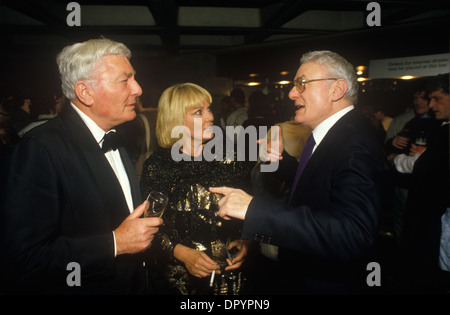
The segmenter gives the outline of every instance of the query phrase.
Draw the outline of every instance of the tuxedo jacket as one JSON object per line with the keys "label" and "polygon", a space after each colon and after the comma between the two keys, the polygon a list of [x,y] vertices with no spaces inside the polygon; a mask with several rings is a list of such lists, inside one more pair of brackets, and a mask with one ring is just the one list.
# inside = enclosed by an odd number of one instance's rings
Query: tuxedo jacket
{"label": "tuxedo jacket", "polygon": [[[145,273],[140,255],[121,255],[114,258],[114,242],[112,233],[130,213],[118,179],[92,134],[79,116],[71,107],[66,112],[29,132],[15,148],[2,169],[2,178],[0,224],[1,280],[4,292],[49,293],[77,293],[110,294],[145,293]],[[133,166],[123,149],[119,149],[130,183],[135,208],[142,202],[139,186],[136,179]],[[68,279],[73,281],[81,278],[80,286],[68,286]],[[79,271],[72,267],[67,265],[72,262],[79,264]]]}
{"label": "tuxedo jacket", "polygon": [[[358,267],[359,263],[365,259],[376,239],[382,199],[383,167],[384,159],[380,145],[369,126],[356,110],[352,110],[337,121],[327,133],[312,155],[305,168],[295,189],[291,204],[263,196],[255,196],[250,203],[244,223],[243,238],[271,244],[279,246],[279,272],[283,285],[279,288],[287,293],[340,293],[352,289],[352,281],[355,275],[367,272]],[[294,177],[298,163],[287,165],[289,161],[287,156],[280,163],[279,171]]]}

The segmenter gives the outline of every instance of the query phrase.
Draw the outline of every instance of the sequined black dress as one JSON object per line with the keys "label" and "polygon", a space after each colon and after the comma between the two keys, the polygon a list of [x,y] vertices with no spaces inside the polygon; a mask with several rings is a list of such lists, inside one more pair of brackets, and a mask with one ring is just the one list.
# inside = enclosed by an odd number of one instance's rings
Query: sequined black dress
{"label": "sequined black dress", "polygon": [[228,239],[232,241],[240,238],[242,221],[236,220],[226,221],[215,215],[218,210],[217,204],[221,196],[209,192],[208,187],[227,186],[239,188],[248,191],[252,163],[226,160],[220,161],[188,161],[182,160],[178,162],[172,159],[170,149],[158,149],[145,161],[141,181],[141,186],[144,197],[152,190],[161,191],[169,197],[168,206],[163,216],[164,224],[160,228],[149,251],[149,267],[162,273],[169,282],[171,287],[175,288],[181,294],[238,294],[243,284],[244,278],[241,272],[237,271],[216,277],[214,285],[210,287],[210,278],[197,278],[189,274],[183,263],[173,257],[173,249],[178,244],[203,251],[212,258],[212,244],[220,244],[224,246]]}

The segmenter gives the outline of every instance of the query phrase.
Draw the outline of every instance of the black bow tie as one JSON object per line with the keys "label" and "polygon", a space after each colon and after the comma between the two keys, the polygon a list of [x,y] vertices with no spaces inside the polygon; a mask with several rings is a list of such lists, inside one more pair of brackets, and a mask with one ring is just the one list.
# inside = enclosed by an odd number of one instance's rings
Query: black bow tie
{"label": "black bow tie", "polygon": [[115,131],[111,131],[107,133],[106,133],[103,139],[102,149],[104,153],[106,153],[110,150],[116,150],[119,146],[118,136],[116,132]]}

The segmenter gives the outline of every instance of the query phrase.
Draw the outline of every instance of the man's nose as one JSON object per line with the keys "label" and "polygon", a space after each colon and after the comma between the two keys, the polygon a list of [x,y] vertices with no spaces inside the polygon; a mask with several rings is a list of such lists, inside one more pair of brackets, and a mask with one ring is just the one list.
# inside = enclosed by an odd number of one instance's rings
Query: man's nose
{"label": "man's nose", "polygon": [[432,109],[435,105],[435,101],[432,99],[431,99],[428,105],[428,107]]}
{"label": "man's nose", "polygon": [[289,92],[288,96],[291,100],[295,100],[300,94],[295,86],[293,86]]}
{"label": "man's nose", "polygon": [[132,81],[132,91],[133,95],[137,95],[138,96],[142,95],[142,89],[138,83],[134,78]]}

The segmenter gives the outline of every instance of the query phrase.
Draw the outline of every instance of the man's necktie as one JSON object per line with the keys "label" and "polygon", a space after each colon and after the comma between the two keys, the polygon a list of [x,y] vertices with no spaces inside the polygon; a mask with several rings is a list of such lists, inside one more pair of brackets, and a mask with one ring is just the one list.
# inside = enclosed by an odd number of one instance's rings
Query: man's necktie
{"label": "man's necktie", "polygon": [[296,187],[300,177],[309,159],[312,154],[313,149],[315,145],[316,144],[312,133],[307,140],[307,141],[303,150],[302,153],[298,166],[296,174],[290,193],[289,200],[290,204]]}
{"label": "man's necktie", "polygon": [[106,153],[110,150],[115,150],[119,147],[118,143],[117,134],[115,131],[110,131],[104,135],[103,140],[102,149],[104,153]]}

